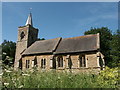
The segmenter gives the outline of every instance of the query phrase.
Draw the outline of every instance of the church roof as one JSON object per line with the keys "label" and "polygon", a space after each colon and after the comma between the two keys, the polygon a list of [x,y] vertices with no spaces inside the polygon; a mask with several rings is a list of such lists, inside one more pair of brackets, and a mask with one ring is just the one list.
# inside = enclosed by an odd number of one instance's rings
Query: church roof
{"label": "church roof", "polygon": [[62,39],[58,47],[55,52],[55,54],[66,53],[73,53],[77,52],[75,53],[80,52],[93,51],[99,49],[99,38],[98,34],[93,34],[95,35],[89,35],[81,36],[77,37],[69,38]]}
{"label": "church roof", "polygon": [[70,38],[63,38],[65,39],[59,38],[54,39],[39,41],[37,41],[34,43],[29,47],[28,48],[23,54],[23,55],[36,54],[51,53],[57,54],[70,53],[75,53],[82,52],[91,51],[98,50],[100,48],[99,43],[99,34],[95,34],[91,35],[88,35],[76,37]]}
{"label": "church roof", "polygon": [[56,39],[42,40],[36,41],[36,42],[31,45],[31,46],[27,48],[23,54],[24,55],[35,54],[39,54],[50,53],[54,52],[61,38],[54,38]]}

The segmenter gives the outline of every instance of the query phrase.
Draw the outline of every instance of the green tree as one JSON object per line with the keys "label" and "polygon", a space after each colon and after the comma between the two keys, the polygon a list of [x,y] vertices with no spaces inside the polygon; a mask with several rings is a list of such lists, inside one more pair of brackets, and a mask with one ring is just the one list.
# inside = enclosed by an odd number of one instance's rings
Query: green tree
{"label": "green tree", "polygon": [[102,52],[105,57],[104,60],[105,58],[105,64],[110,67],[111,67],[112,58],[111,60],[112,56],[111,58],[110,53],[111,48],[110,45],[112,38],[112,34],[111,30],[106,27],[103,27],[99,28],[92,28],[84,33],[86,35],[91,34],[95,34],[99,33],[100,35],[100,52]]}
{"label": "green tree", "polygon": [[120,30],[117,30],[113,35],[111,43],[111,52],[112,62],[111,63],[112,67],[114,67],[118,66],[118,64],[120,60]]}
{"label": "green tree", "polygon": [[2,46],[2,60],[3,64],[11,66],[12,65],[13,65],[15,57],[15,55],[16,43],[11,41],[3,40],[5,41],[1,44]]}
{"label": "green tree", "polygon": [[45,38],[38,38],[38,40],[45,40]]}

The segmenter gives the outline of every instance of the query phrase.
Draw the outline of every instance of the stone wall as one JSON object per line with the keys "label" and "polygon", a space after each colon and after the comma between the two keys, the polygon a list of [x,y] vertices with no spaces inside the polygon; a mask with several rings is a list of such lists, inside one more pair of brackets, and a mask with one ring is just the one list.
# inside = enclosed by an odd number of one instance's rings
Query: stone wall
{"label": "stone wall", "polygon": [[[27,27],[23,26],[25,27],[19,27],[18,30],[18,39],[16,45],[16,51],[15,56],[14,69],[16,70],[17,69],[19,65],[19,61],[21,57],[21,54],[27,47],[28,40],[27,42],[28,34],[28,27],[26,26]],[[21,40],[21,35],[22,31],[24,34],[24,36]]]}
{"label": "stone wall", "polygon": [[41,59],[46,59],[46,63],[45,70],[49,70],[50,68],[50,59],[52,55],[40,55],[36,56],[37,55],[33,56],[26,56],[22,58],[22,65],[23,63],[22,68],[24,71],[26,68],[26,60],[30,60],[30,68],[28,69],[32,69],[31,65],[32,67],[32,59],[33,61],[36,57],[37,61],[37,66],[38,70],[41,70]]}
{"label": "stone wall", "polygon": [[[68,71],[76,72],[80,71],[81,72],[86,72],[92,70],[100,70],[99,59],[98,55],[95,51],[94,53],[89,53],[87,54],[86,52],[85,57],[85,61],[86,65],[87,66],[83,67],[80,66],[79,57],[81,54],[69,55],[55,55],[53,59],[52,57],[54,56],[52,55],[44,55],[28,56],[24,56],[22,59],[23,66],[23,70],[27,69],[26,68],[26,60],[30,60],[30,67],[29,69],[33,68],[31,67],[32,61],[33,60],[36,58],[37,60],[37,66],[38,70],[39,70],[43,69],[41,67],[41,61],[42,59],[46,59],[46,65],[44,69],[45,70],[52,70],[51,67],[51,61],[49,60],[55,60],[56,64],[56,69],[54,70],[61,71],[61,70],[65,71],[70,72]],[[60,57],[64,58],[63,59],[63,67],[58,67],[58,62],[57,58]],[[71,70],[68,63],[69,61],[67,60],[71,60]]]}
{"label": "stone wall", "polygon": [[26,49],[33,43],[37,40],[38,33],[38,29],[36,29],[29,25],[25,26],[23,26],[18,28],[18,39],[16,45],[16,52],[15,56],[14,69],[16,70],[17,69],[19,65],[19,61],[21,58],[22,54],[25,50]]}

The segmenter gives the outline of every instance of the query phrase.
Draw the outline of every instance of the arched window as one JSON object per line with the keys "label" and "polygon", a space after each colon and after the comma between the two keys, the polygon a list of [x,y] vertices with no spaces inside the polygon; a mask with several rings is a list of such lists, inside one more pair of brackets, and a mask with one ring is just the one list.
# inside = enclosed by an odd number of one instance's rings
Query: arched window
{"label": "arched window", "polygon": [[62,56],[57,58],[58,62],[58,67],[63,67],[63,60]]}
{"label": "arched window", "polygon": [[41,68],[45,68],[46,64],[46,59],[41,59]]}
{"label": "arched window", "polygon": [[79,58],[79,66],[82,67],[86,67],[86,64],[85,55],[80,55]]}
{"label": "arched window", "polygon": [[70,70],[72,67],[72,61],[70,57],[68,60],[68,66]]}
{"label": "arched window", "polygon": [[26,60],[26,68],[29,68],[30,66],[30,60]]}
{"label": "arched window", "polygon": [[23,39],[25,35],[23,31],[22,31],[20,35],[22,41],[22,39]]}
{"label": "arched window", "polygon": [[32,67],[37,67],[37,58],[35,57],[33,61],[32,59]]}

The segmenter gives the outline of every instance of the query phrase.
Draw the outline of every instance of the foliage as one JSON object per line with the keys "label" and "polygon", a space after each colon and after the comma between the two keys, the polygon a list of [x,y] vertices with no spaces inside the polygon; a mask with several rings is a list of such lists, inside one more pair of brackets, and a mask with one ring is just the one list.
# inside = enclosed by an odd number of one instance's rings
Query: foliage
{"label": "foliage", "polygon": [[110,51],[112,59],[111,65],[114,67],[119,65],[118,64],[120,60],[120,30],[116,30],[118,31],[114,34],[113,35],[111,43],[111,53]]}
{"label": "foliage", "polygon": [[45,38],[38,38],[38,40],[45,40]]}
{"label": "foliage", "polygon": [[106,27],[101,27],[103,28],[92,28],[84,33],[86,35],[91,34],[95,34],[99,33],[100,35],[100,50],[103,54],[105,56],[104,60],[105,58],[105,64],[110,67],[117,67],[118,66],[117,63],[119,59],[120,61],[120,30],[118,30],[116,34],[112,35],[112,34],[111,30]]}
{"label": "foliage", "polygon": [[0,44],[0,62],[2,59],[2,46]]}
{"label": "foliage", "polygon": [[2,74],[2,84],[3,84],[2,88],[114,88],[118,87],[116,83],[117,83],[116,80],[118,80],[117,72],[115,71],[118,69],[106,69],[106,70],[101,72],[100,75],[92,74],[86,74],[78,73],[78,74],[63,72],[65,73],[53,71],[45,72],[46,71],[39,72],[35,70],[33,71],[28,71],[30,70],[24,71],[25,72],[18,70],[20,71],[13,71],[12,67],[11,69],[10,67],[8,71],[8,69],[4,69]]}
{"label": "foliage", "polygon": [[2,61],[5,65],[9,65],[9,66],[13,65],[15,57],[15,55],[16,43],[11,41],[3,40],[5,41],[1,44],[2,46]]}
{"label": "foliage", "polygon": [[101,71],[100,75],[98,77],[99,84],[103,86],[101,87],[106,87],[106,85],[109,85],[109,87],[114,86],[112,85],[116,85],[117,88],[120,88],[118,86],[118,82],[120,79],[120,77],[118,75],[118,67],[110,69],[109,67],[106,67],[104,71]]}

